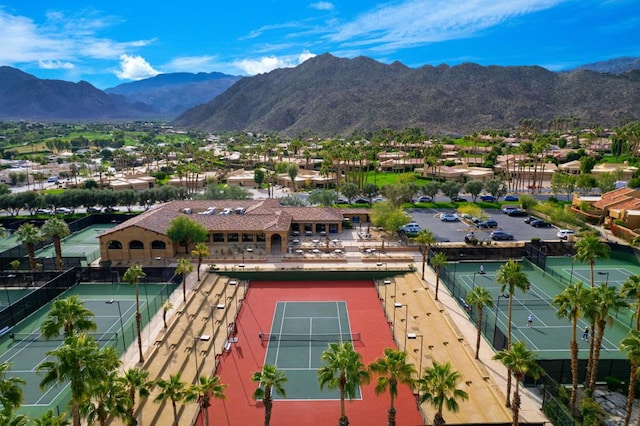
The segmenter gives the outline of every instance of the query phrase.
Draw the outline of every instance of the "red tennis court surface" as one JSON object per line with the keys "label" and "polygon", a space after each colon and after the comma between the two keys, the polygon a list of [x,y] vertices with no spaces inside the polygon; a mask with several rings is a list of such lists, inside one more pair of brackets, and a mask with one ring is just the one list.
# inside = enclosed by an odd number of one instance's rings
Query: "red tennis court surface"
{"label": "red tennis court surface", "polygon": [[[210,424],[239,426],[264,424],[264,408],[262,404],[253,400],[252,395],[257,385],[250,380],[252,373],[261,370],[265,358],[266,346],[262,344],[257,334],[270,330],[276,301],[346,301],[352,332],[361,332],[361,341],[354,343],[355,349],[362,355],[364,364],[368,364],[383,354],[384,347],[396,347],[372,281],[345,281],[341,282],[252,282],[242,306],[237,322],[237,332],[238,342],[231,345],[231,349],[223,355],[218,370],[222,383],[228,385],[225,391],[226,400],[212,400],[212,405],[209,409]],[[322,401],[297,401],[275,400],[270,424],[277,425],[336,425],[340,416],[340,400]],[[377,396],[374,391],[375,382],[373,378],[370,384],[362,386],[363,399],[346,402],[346,412],[351,425],[385,425],[390,401],[388,392]],[[395,403],[397,424],[404,426],[424,424],[416,406],[415,398],[409,387],[402,385]],[[201,415],[196,424],[203,425],[205,420]]]}

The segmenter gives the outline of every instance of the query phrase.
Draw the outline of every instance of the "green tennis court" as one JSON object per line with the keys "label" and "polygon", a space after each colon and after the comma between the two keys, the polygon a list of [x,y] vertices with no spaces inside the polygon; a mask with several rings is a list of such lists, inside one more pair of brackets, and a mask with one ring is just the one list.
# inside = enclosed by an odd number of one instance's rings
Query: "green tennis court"
{"label": "green tennis court", "polygon": [[[112,224],[93,224],[79,231],[75,232],[62,240],[62,250],[63,256],[72,257],[85,257],[88,263],[92,262],[100,256],[100,248],[98,236],[115,226]],[[55,257],[55,250],[53,244],[36,251],[36,257]]]}
{"label": "green tennis court", "polygon": [[[512,324],[512,337],[518,341],[526,342],[527,346],[536,352],[539,359],[553,359],[568,356],[569,352],[568,345],[572,330],[570,322],[565,319],[559,319],[556,314],[557,310],[552,301],[555,296],[563,291],[567,284],[553,277],[525,259],[521,264],[531,284],[529,290],[525,293],[517,289],[513,298]],[[496,283],[496,272],[506,262],[483,263],[484,275],[479,272],[479,263],[464,262],[456,264],[455,280],[461,291],[456,296],[462,301],[475,286],[484,286],[494,296],[494,307],[484,309],[483,330],[491,342],[495,340],[493,324],[497,322],[497,326],[506,336],[508,312],[508,296],[500,293],[501,286]],[[632,310],[626,309],[620,313],[612,328],[607,328],[603,341],[601,359],[621,357],[618,344],[628,331]],[[609,269],[599,267],[602,262],[597,262],[596,270],[610,273],[609,277],[619,279],[621,282],[634,273],[623,265]],[[589,286],[590,282],[588,268],[575,263],[573,273],[573,283],[579,279]],[[579,358],[588,358],[588,344],[579,342]],[[588,323],[584,318],[578,321],[578,339]],[[596,274],[596,284],[604,283],[607,275]],[[475,308],[469,307],[473,319],[475,321]],[[528,321],[530,314],[533,320],[529,327]],[[571,258],[567,258],[568,262],[571,269]]]}
{"label": "green tennis court", "polygon": [[[320,357],[330,342],[352,342],[358,335],[351,332],[346,302],[342,301],[320,302],[287,302],[277,302],[275,310],[270,334],[260,334],[261,339],[268,344],[264,363],[275,365],[286,373],[287,381],[287,400],[329,400],[340,399],[339,390],[321,390],[318,382],[317,370],[322,364]],[[355,399],[361,399],[361,392],[358,387]]]}

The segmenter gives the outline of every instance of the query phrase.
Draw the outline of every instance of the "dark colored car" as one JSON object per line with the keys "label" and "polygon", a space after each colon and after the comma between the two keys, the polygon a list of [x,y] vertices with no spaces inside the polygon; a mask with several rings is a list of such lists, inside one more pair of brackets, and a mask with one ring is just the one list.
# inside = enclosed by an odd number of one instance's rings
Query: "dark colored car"
{"label": "dark colored car", "polygon": [[525,216],[524,223],[530,224],[532,221],[537,220],[537,218],[532,216],[527,216],[526,218]]}
{"label": "dark colored car", "polygon": [[87,213],[100,213],[101,211],[101,209],[96,207],[88,207],[86,210]]}
{"label": "dark colored car", "polygon": [[104,210],[105,213],[112,213],[117,212],[120,210],[114,207],[106,207]]}
{"label": "dark colored car", "polygon": [[504,201],[512,202],[519,201],[519,197],[516,195],[507,195],[504,197]]}
{"label": "dark colored car", "polygon": [[479,222],[477,225],[478,228],[494,228],[498,226],[497,222],[494,220],[484,220],[486,221]]}
{"label": "dark colored car", "polygon": [[519,209],[512,209],[507,212],[507,215],[513,217],[522,217],[527,216],[527,212],[523,210]]}
{"label": "dark colored car", "polygon": [[504,231],[498,230],[491,232],[490,237],[494,240],[513,240],[514,236],[511,234]]}
{"label": "dark colored car", "polygon": [[452,199],[452,202],[467,202],[467,199],[463,197],[458,196],[454,196]]}
{"label": "dark colored car", "polygon": [[480,197],[481,201],[488,202],[495,202],[496,200],[496,198],[491,195],[481,195]]}
{"label": "dark colored car", "polygon": [[534,227],[539,228],[547,228],[552,226],[550,223],[540,219],[534,219],[536,220],[532,220],[529,224]]}

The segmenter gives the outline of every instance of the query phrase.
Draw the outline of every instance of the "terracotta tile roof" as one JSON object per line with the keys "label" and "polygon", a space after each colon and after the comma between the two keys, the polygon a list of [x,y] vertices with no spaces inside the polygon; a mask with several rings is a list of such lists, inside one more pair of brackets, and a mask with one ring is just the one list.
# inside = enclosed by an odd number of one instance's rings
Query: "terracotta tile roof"
{"label": "terracotta tile roof", "polygon": [[621,208],[620,205],[632,199],[636,199],[640,198],[640,192],[630,188],[621,188],[602,194],[601,199],[593,204],[593,206],[601,210],[605,210],[614,206],[617,208]]}
{"label": "terracotta tile roof", "polygon": [[[327,223],[343,222],[343,209],[316,207],[292,207],[280,206],[279,200],[274,199],[244,201],[220,200],[174,201],[151,209],[109,230],[103,236],[131,227],[136,227],[164,235],[172,220],[185,214],[184,209],[191,209],[190,218],[204,226],[212,232],[232,232],[289,231],[292,222]],[[211,207],[216,207],[218,213],[226,208],[232,209],[234,213],[227,215],[201,215],[196,213],[204,211]],[[245,208],[245,214],[235,214],[236,208]]]}

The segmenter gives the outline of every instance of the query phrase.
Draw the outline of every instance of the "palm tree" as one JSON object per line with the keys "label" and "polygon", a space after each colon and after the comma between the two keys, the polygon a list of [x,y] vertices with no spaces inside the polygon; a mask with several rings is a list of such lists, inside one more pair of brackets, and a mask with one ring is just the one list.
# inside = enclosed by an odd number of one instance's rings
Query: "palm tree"
{"label": "palm tree", "polygon": [[29,223],[24,223],[14,232],[18,242],[25,245],[27,252],[29,260],[30,270],[36,270],[35,249],[35,244],[43,239],[39,229],[35,226]]}
{"label": "palm tree", "polygon": [[499,351],[493,358],[499,361],[510,371],[512,371],[516,381],[513,398],[513,406],[512,410],[513,418],[513,425],[518,426],[519,418],[519,409],[521,404],[519,390],[519,383],[528,375],[536,379],[544,374],[543,370],[535,361],[535,353],[527,349],[524,342],[517,342],[507,349]]}
{"label": "palm tree", "polygon": [[442,414],[444,405],[450,412],[457,412],[459,409],[458,400],[464,400],[468,399],[468,393],[457,387],[461,377],[460,372],[451,370],[451,364],[448,362],[441,364],[434,360],[432,366],[425,369],[424,373],[418,381],[420,397],[420,403],[429,402],[436,410],[433,422],[433,426],[442,426],[446,424]]}
{"label": "palm tree", "polygon": [[639,365],[640,367],[640,331],[631,329],[626,336],[620,343],[620,349],[626,352],[626,355],[630,362],[630,369],[629,382],[627,394],[626,414],[625,419],[625,426],[628,426],[629,422],[630,422],[635,394],[635,388]]}
{"label": "palm tree", "polygon": [[627,298],[635,298],[636,300],[634,306],[636,310],[635,315],[635,329],[640,331],[640,275],[635,275],[629,277],[623,284],[620,290],[621,296]]}
{"label": "palm tree", "polygon": [[209,256],[209,251],[207,245],[203,242],[198,242],[195,246],[191,253],[192,257],[197,257],[198,261],[197,274],[197,278],[200,282],[200,270],[202,263],[202,259]]}
{"label": "palm tree", "polygon": [[65,412],[61,413],[60,415],[56,415],[53,410],[50,409],[45,413],[38,418],[31,420],[34,426],[68,426],[71,422],[67,417],[67,413]]}
{"label": "palm tree", "polygon": [[94,385],[102,380],[119,365],[119,360],[113,348],[101,349],[96,341],[84,334],[67,337],[63,345],[46,353],[47,359],[37,367],[38,372],[44,371],[44,377],[39,385],[42,390],[51,385],[62,385],[69,381],[71,392],[72,414],[73,426],[80,426],[80,404],[90,395],[90,391]]}
{"label": "palm tree", "polygon": [[264,426],[269,426],[271,417],[273,404],[272,391],[274,391],[279,395],[286,399],[286,392],[283,385],[287,380],[284,372],[280,370],[279,371],[275,365],[264,365],[262,371],[254,372],[251,378],[252,381],[258,383],[258,388],[254,391],[253,396],[254,400],[262,399],[265,410]]}
{"label": "palm tree", "polygon": [[140,279],[146,276],[141,266],[137,264],[134,264],[126,270],[123,276],[123,279],[128,282],[135,287],[136,305],[136,322],[137,334],[139,350],[139,362],[142,363],[144,362],[142,347],[141,324],[141,317],[139,301],[139,288],[138,284]]}
{"label": "palm tree", "polygon": [[384,357],[378,358],[369,365],[369,369],[374,373],[378,375],[376,382],[375,393],[378,395],[384,393],[388,388],[390,396],[390,407],[388,410],[388,426],[394,426],[396,423],[396,410],[394,404],[395,399],[398,394],[398,383],[412,385],[414,381],[413,376],[416,372],[413,364],[407,363],[407,352],[398,350],[391,348],[384,348]]}
{"label": "palm tree", "polygon": [[[522,270],[520,264],[511,258],[507,263],[501,266],[498,270],[496,276],[496,282],[501,285],[501,294],[509,293],[507,332],[507,348],[511,347],[512,314],[513,298],[516,288],[521,289],[524,293],[528,290],[530,283],[527,276]],[[511,406],[510,396],[511,388],[511,371],[508,371],[507,379],[506,398],[506,408]]]}
{"label": "palm tree", "polygon": [[211,405],[210,400],[211,397],[223,400],[227,398],[223,392],[227,385],[219,383],[219,376],[214,376],[210,377],[200,376],[197,384],[191,385],[186,391],[184,402],[188,402],[197,401],[200,406],[200,410],[205,412],[205,422],[206,426],[209,426],[209,414],[208,409]]}
{"label": "palm tree", "polygon": [[194,268],[192,264],[189,259],[183,258],[178,260],[178,261],[175,273],[182,276],[183,299],[186,304],[186,283],[187,277],[192,271],[193,273]]}
{"label": "palm tree", "polygon": [[56,265],[59,271],[64,270],[64,264],[62,258],[61,239],[71,234],[70,227],[61,219],[57,218],[53,218],[46,221],[41,228],[41,233],[44,238],[53,240],[56,258]]}
{"label": "palm tree", "polygon": [[591,290],[592,295],[593,309],[587,312],[593,322],[596,326],[596,333],[592,338],[594,350],[591,365],[588,389],[592,394],[595,389],[601,347],[604,336],[605,329],[607,325],[612,326],[615,319],[610,313],[617,312],[621,309],[630,306],[617,291],[617,287],[603,284]]}
{"label": "palm tree", "polygon": [[557,308],[557,317],[569,319],[572,325],[572,338],[570,342],[572,378],[572,390],[570,398],[570,408],[575,414],[578,385],[578,354],[577,331],[577,325],[578,321],[582,316],[590,297],[590,291],[580,282],[576,282],[567,286],[562,293],[557,295],[552,302]]}
{"label": "palm tree", "polygon": [[177,402],[182,401],[186,394],[185,383],[181,381],[181,372],[170,376],[169,380],[159,379],[155,381],[155,385],[161,389],[160,393],[154,399],[155,402],[166,402],[167,400],[171,400],[174,416],[174,424],[178,424]]}
{"label": "palm tree", "polygon": [[95,331],[97,330],[97,325],[93,319],[95,317],[94,313],[85,307],[83,302],[76,294],[66,299],[59,299],[54,301],[47,318],[41,325],[41,331],[45,339],[60,336],[61,329],[65,338],[81,333]]}
{"label": "palm tree", "polygon": [[422,257],[422,280],[426,279],[425,278],[425,267],[427,260],[428,252],[430,248],[436,241],[435,236],[431,230],[427,229],[421,229],[418,233],[414,239],[420,246]]}
{"label": "palm tree", "polygon": [[4,426],[27,426],[28,418],[24,415],[14,415],[14,413],[7,415],[0,411],[0,423]]}
{"label": "palm tree", "polygon": [[9,362],[0,363],[0,404],[2,408],[1,410],[2,414],[9,416],[22,404],[23,398],[23,391],[22,386],[26,384],[25,380],[21,378],[13,377],[6,378],[6,372],[9,367]]}
{"label": "palm tree", "polygon": [[122,383],[128,395],[125,405],[126,405],[126,410],[127,426],[135,426],[139,423],[135,417],[136,395],[137,395],[141,398],[145,398],[149,396],[152,382],[148,380],[149,372],[147,371],[136,368],[132,368],[127,370],[118,380]]}
{"label": "palm tree", "polygon": [[349,423],[345,408],[345,398],[353,399],[359,386],[370,381],[370,374],[362,362],[362,358],[360,354],[354,350],[353,346],[350,342],[334,343],[329,344],[327,349],[321,354],[321,360],[323,364],[318,370],[319,380],[321,391],[326,385],[328,389],[339,389],[340,393],[340,402],[341,416],[339,420],[339,426],[347,426]]}
{"label": "palm tree", "polygon": [[588,262],[590,267],[590,279],[591,287],[595,286],[594,272],[595,262],[596,258],[608,258],[610,255],[610,247],[605,243],[601,241],[599,236],[593,234],[589,234],[577,242],[575,245],[576,250],[575,259],[581,262]]}
{"label": "palm tree", "polygon": [[476,308],[477,312],[477,329],[476,348],[475,359],[479,359],[479,352],[482,332],[483,310],[486,307],[492,308],[494,305],[491,293],[484,287],[480,286],[476,286],[471,292],[467,294],[466,303]]}
{"label": "palm tree", "polygon": [[442,267],[447,264],[447,257],[445,253],[441,252],[437,252],[431,260],[431,264],[436,273],[436,281],[435,296],[435,300],[438,300],[439,282],[440,274]]}
{"label": "palm tree", "polygon": [[168,311],[172,310],[173,309],[173,305],[170,300],[171,299],[166,299],[162,306],[163,317],[164,329],[168,328],[167,321],[166,319]]}
{"label": "palm tree", "polygon": [[98,382],[91,386],[89,390],[89,396],[83,400],[80,410],[82,417],[86,419],[89,425],[97,421],[101,426],[105,426],[108,418],[111,416],[126,418],[126,400],[128,396],[122,383],[118,381],[118,376],[116,371],[112,371],[108,375]]}

